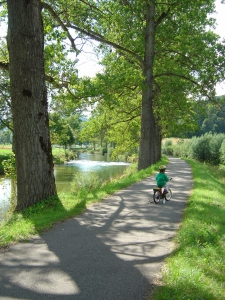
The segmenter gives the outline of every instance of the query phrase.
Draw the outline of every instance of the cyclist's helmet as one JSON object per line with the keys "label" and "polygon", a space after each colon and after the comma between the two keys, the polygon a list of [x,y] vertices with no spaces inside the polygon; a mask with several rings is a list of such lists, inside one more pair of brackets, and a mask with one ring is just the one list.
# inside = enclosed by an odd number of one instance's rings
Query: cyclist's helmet
{"label": "cyclist's helmet", "polygon": [[165,170],[166,168],[166,166],[164,165],[160,165],[159,168],[159,170]]}

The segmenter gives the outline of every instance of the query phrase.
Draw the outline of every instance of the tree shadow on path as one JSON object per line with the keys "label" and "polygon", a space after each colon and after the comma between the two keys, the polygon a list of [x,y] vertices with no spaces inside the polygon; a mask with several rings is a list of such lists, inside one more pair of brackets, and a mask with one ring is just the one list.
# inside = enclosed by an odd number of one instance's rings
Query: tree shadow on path
{"label": "tree shadow on path", "polygon": [[[171,240],[178,228],[186,198],[186,194],[180,196],[179,200],[171,201],[165,205],[149,203],[149,196],[151,196],[151,189],[154,184],[154,178],[151,177],[118,192],[108,198],[101,203],[92,205],[82,215],[59,224],[41,236],[35,238],[29,242],[16,245],[0,253],[1,282],[0,299],[58,299],[95,300],[132,300],[147,299],[147,295],[154,286],[165,258],[172,252],[173,244]],[[173,161],[171,165],[171,174],[173,171]],[[177,177],[174,172],[171,177]]]}

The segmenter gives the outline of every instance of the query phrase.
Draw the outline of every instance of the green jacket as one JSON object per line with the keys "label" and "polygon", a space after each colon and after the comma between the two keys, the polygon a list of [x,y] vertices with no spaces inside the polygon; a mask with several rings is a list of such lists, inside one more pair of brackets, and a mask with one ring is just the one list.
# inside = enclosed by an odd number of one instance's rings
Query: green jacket
{"label": "green jacket", "polygon": [[156,177],[157,186],[160,187],[162,187],[166,185],[166,184],[169,180],[168,176],[164,173],[161,173],[159,172]]}

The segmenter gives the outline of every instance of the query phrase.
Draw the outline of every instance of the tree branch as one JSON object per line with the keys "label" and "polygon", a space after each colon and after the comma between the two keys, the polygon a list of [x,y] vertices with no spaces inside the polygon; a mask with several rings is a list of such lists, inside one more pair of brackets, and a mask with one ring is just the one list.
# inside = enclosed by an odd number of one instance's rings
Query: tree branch
{"label": "tree branch", "polygon": [[[46,74],[45,75],[45,80],[50,83],[55,87],[57,88],[61,88],[63,87],[67,88],[69,84],[69,82],[64,82],[60,83],[55,80],[56,79],[51,76]],[[7,62],[1,62],[0,60],[0,69],[5,71],[9,71],[9,63]]]}
{"label": "tree branch", "polygon": [[101,15],[105,15],[104,14],[98,7],[93,5],[94,4],[91,4],[84,0],[78,0],[83,3],[87,6],[89,6],[90,9],[93,9],[100,13]]}
{"label": "tree branch", "polygon": [[170,12],[170,6],[167,11],[162,13],[158,18],[155,24],[155,28],[159,27],[158,26],[162,21],[163,20],[167,17]]}
{"label": "tree branch", "polygon": [[[139,63],[141,68],[143,68],[143,59],[138,55],[134,52],[118,44],[108,40],[103,36],[102,35],[97,33],[90,30],[81,29],[79,26],[73,25],[70,23],[64,24],[63,22],[55,12],[50,5],[44,2],[43,1],[42,6],[47,10],[48,10],[51,15],[57,22],[66,33],[71,43],[72,47],[76,52],[77,54],[78,50],[75,45],[74,40],[70,34],[68,28],[74,29],[75,30],[87,36],[96,41],[101,42],[113,47],[114,48],[122,51],[129,54],[135,58]],[[87,3],[83,0],[81,0],[81,1],[87,5]]]}
{"label": "tree branch", "polygon": [[180,52],[176,51],[172,49],[166,49],[155,53],[156,56],[157,54],[157,56],[161,54],[159,53],[173,53],[178,55],[182,57],[187,61],[193,66],[194,64],[189,57],[184,54],[183,54]]}
{"label": "tree branch", "polygon": [[77,49],[73,38],[70,33],[68,29],[64,24],[63,22],[55,12],[50,5],[44,2],[42,2],[43,9],[44,7],[57,22],[66,33],[69,40],[70,40],[72,48],[74,49],[76,53],[78,53],[78,49]]}
{"label": "tree branch", "polygon": [[53,85],[54,87],[59,88],[63,88],[61,87],[68,88],[69,82],[61,82],[61,83],[56,81],[55,78],[49,75],[45,74],[45,80],[49,83]]}
{"label": "tree branch", "polygon": [[114,48],[122,51],[129,54],[139,61],[141,67],[143,67],[143,61],[141,57],[134,52],[128,49],[123,47],[118,44],[108,40],[104,38],[104,36],[90,30],[88,31],[84,29],[82,29],[78,26],[73,25],[69,23],[68,22],[67,26],[84,34],[92,39],[96,41],[101,42],[113,47]]}
{"label": "tree branch", "polygon": [[13,128],[10,126],[11,125],[7,123],[9,122],[5,122],[1,117],[0,121],[4,126],[13,132]]}
{"label": "tree branch", "polygon": [[166,72],[168,73],[163,73],[154,75],[154,78],[165,76],[173,76],[182,78],[191,82],[196,85],[199,85],[198,82],[197,82],[192,79],[188,77],[183,75],[170,72]]}

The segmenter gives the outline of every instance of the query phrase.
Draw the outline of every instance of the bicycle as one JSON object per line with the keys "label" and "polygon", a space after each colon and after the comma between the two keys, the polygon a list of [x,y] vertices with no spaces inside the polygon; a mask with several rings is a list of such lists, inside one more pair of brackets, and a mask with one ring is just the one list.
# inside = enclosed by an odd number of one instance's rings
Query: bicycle
{"label": "bicycle", "polygon": [[[167,201],[171,200],[172,196],[172,190],[169,188],[167,193],[164,193],[164,188],[161,188],[157,186],[153,188],[153,199],[156,204],[157,204],[161,201],[159,200],[162,200],[164,204],[166,199],[166,201]],[[172,178],[169,179],[172,180]]]}

